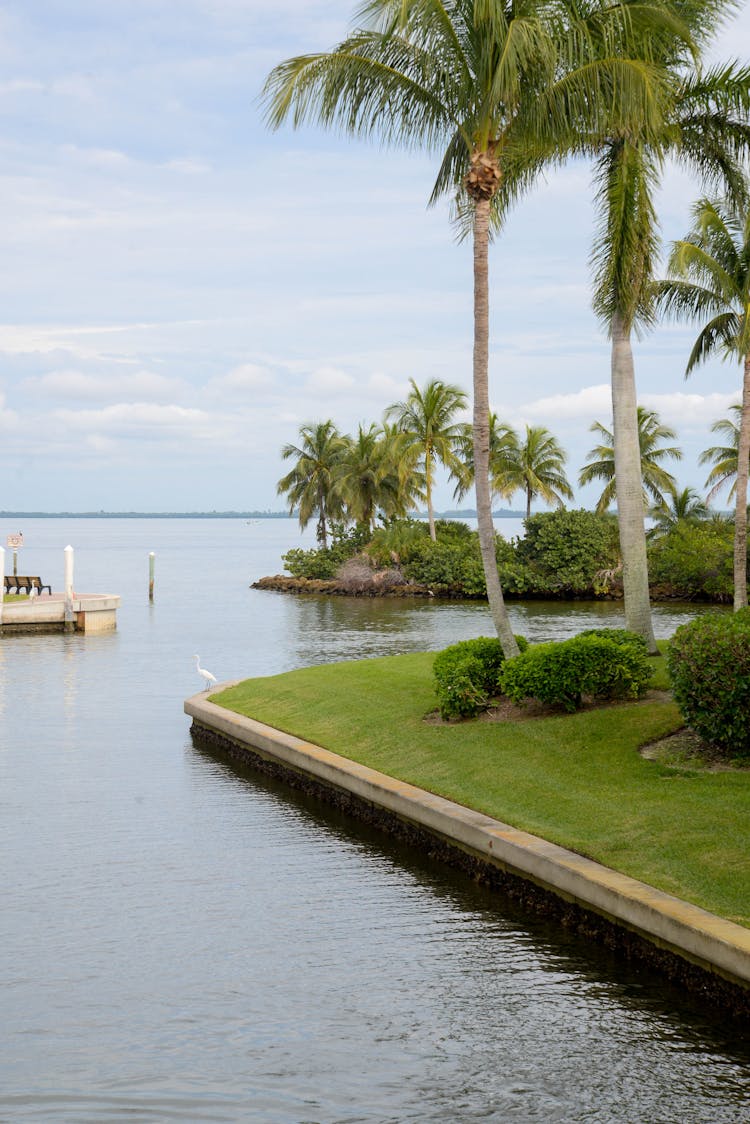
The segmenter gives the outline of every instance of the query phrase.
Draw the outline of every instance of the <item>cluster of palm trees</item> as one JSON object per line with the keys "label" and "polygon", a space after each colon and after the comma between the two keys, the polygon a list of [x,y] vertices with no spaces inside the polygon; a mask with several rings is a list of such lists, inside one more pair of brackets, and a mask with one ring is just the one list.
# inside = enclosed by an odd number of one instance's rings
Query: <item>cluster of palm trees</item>
{"label": "cluster of palm trees", "polygon": [[[436,538],[433,492],[436,468],[441,464],[455,484],[454,496],[460,501],[475,483],[472,426],[456,420],[456,415],[466,407],[467,395],[459,386],[432,379],[421,389],[412,378],[407,398],[386,408],[382,424],[360,425],[355,436],[340,433],[332,420],[302,425],[299,431],[299,443],[284,445],[281,457],[295,461],[290,471],[277,483],[278,493],[286,496],[291,511],[296,511],[303,529],[317,515],[317,540],[325,548],[332,521],[354,522],[371,534],[377,515],[384,519],[404,516],[422,501],[426,506],[431,539]],[[564,471],[566,455],[556,438],[544,427],[526,426],[523,437],[493,414],[490,418],[490,454],[489,473],[493,497],[509,500],[520,490],[525,498],[527,517],[534,497],[559,506],[574,495]]]}
{"label": "cluster of palm trees", "polygon": [[[732,243],[747,236],[747,187],[744,166],[750,143],[750,69],[732,64],[704,68],[701,59],[720,20],[732,11],[734,0],[364,0],[358,27],[331,52],[293,58],[273,69],[264,91],[271,125],[313,121],[357,135],[440,153],[440,165],[432,197],[453,196],[457,223],[474,241],[473,466],[479,534],[491,613],[506,656],[517,652],[496,569],[490,466],[491,421],[488,380],[489,334],[488,248],[493,233],[501,229],[515,201],[532,186],[542,169],[573,156],[589,157],[595,170],[599,229],[594,248],[594,307],[610,338],[613,417],[612,443],[627,627],[640,633],[655,651],[650,612],[632,333],[652,323],[660,310],[705,322],[688,368],[719,347],[744,363],[735,547],[735,608],[747,600],[742,561],[746,550],[746,449],[750,449],[750,334],[747,299],[747,257],[726,269],[718,221],[726,214]],[[720,192],[728,201],[703,200],[696,230],[674,254],[666,288],[654,283],[658,245],[655,195],[666,159],[674,158],[694,172],[704,191]],[[705,249],[718,251],[717,261],[745,296],[745,304],[700,261]]]}
{"label": "cluster of palm trees", "polygon": [[[355,523],[372,535],[377,517],[386,520],[405,516],[423,501],[426,505],[431,539],[436,540],[433,490],[437,465],[445,468],[454,484],[454,498],[461,502],[475,483],[472,427],[455,419],[466,407],[467,395],[460,387],[434,379],[420,389],[412,378],[406,399],[387,408],[381,424],[360,425],[354,437],[340,432],[332,419],[300,426],[298,444],[286,444],[281,457],[295,462],[276,487],[297,514],[302,529],[317,515],[317,540],[325,548],[333,522]],[[709,515],[709,504],[728,483],[730,498],[737,490],[742,407],[738,404],[730,408],[730,417],[717,420],[711,430],[722,435],[727,444],[712,446],[701,454],[700,463],[712,466],[705,484],[710,490],[704,502],[693,488],[678,489],[677,481],[662,462],[682,459],[682,451],[672,443],[677,433],[661,422],[658,412],[637,406],[642,509],[662,529],[680,520],[692,521]],[[574,494],[565,472],[566,452],[552,433],[543,426],[528,426],[521,435],[491,412],[489,422],[489,482],[493,499],[509,502],[521,491],[528,519],[535,498],[560,508]],[[578,475],[579,484],[603,483],[596,511],[603,514],[617,501],[614,434],[597,420],[589,428],[601,438]]]}

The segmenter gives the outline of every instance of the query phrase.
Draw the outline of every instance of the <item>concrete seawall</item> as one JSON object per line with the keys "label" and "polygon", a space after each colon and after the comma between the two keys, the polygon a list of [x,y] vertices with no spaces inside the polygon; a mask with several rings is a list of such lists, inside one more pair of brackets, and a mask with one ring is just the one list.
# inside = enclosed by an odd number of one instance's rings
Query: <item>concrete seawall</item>
{"label": "concrete seawall", "polygon": [[91,633],[116,630],[116,615],[121,599],[119,595],[109,594],[75,594],[68,605],[64,593],[52,593],[5,603],[0,614],[0,635],[9,636],[16,634],[76,631]]}
{"label": "concrete seawall", "polygon": [[193,719],[196,735],[258,766],[280,774],[299,787],[308,787],[396,833],[427,840],[430,849],[498,885],[519,898],[539,898],[567,923],[653,963],[673,977],[744,1016],[750,1015],[750,930],[722,918],[540,838],[330,752],[318,746],[213,704],[205,693],[186,700],[184,710]]}

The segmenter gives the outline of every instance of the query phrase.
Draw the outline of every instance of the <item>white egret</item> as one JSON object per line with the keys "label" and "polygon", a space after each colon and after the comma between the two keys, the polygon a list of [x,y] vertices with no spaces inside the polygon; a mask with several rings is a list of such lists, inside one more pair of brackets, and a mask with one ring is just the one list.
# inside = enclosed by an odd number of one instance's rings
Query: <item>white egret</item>
{"label": "white egret", "polygon": [[199,661],[199,655],[195,655],[193,657],[196,661],[196,666],[198,673],[206,683],[205,690],[208,690],[213,685],[217,683],[216,677],[209,671],[201,667]]}

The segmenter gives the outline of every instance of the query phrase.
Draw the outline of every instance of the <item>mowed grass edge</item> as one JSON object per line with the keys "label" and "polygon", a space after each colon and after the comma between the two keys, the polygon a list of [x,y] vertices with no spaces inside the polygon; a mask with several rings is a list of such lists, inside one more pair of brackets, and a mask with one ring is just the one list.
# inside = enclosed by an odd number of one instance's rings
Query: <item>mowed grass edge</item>
{"label": "mowed grass edge", "polygon": [[[750,771],[680,771],[643,758],[638,748],[678,729],[682,724],[676,706],[669,700],[619,704],[569,715],[494,723],[479,719],[455,724],[431,725],[424,718],[437,707],[432,684],[432,652],[315,666],[271,677],[249,679],[211,698],[213,702],[314,743],[367,766],[538,835],[741,924],[750,927]],[[663,686],[663,669],[657,669],[655,685]]]}

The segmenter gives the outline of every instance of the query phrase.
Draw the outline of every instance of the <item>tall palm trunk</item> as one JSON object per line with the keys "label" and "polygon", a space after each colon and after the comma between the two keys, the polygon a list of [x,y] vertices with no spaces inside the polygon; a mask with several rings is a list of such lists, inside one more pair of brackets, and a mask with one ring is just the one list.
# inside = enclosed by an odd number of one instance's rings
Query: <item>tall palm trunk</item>
{"label": "tall palm trunk", "polygon": [[652,655],[657,652],[653,631],[650,607],[642,482],[640,460],[635,379],[630,329],[621,313],[616,312],[612,322],[612,347],[611,366],[614,444],[615,479],[620,547],[623,564],[624,603],[626,627],[644,637]]}
{"label": "tall palm trunk", "polygon": [[738,458],[736,486],[735,533],[734,548],[734,610],[737,611],[748,606],[747,583],[747,510],[748,472],[750,457],[750,353],[745,357],[743,379],[743,390],[738,447]]}
{"label": "tall palm trunk", "polygon": [[493,622],[506,658],[516,655],[520,652],[509,621],[497,569],[495,538],[489,482],[489,403],[488,380],[489,350],[489,297],[488,262],[490,200],[483,198],[475,200],[474,234],[474,273],[473,436],[476,499],[479,541],[486,582],[488,600]]}
{"label": "tall palm trunk", "polygon": [[432,498],[432,456],[431,449],[427,448],[425,454],[426,501],[427,505],[430,537],[434,543],[436,540],[436,533],[435,522]]}
{"label": "tall palm trunk", "polygon": [[528,520],[531,516],[532,492],[530,488],[527,488],[526,499],[527,497],[526,512],[526,519]]}
{"label": "tall palm trunk", "polygon": [[321,483],[318,492],[318,502],[319,518],[316,530],[316,537],[323,549],[327,549],[327,518],[325,494]]}

